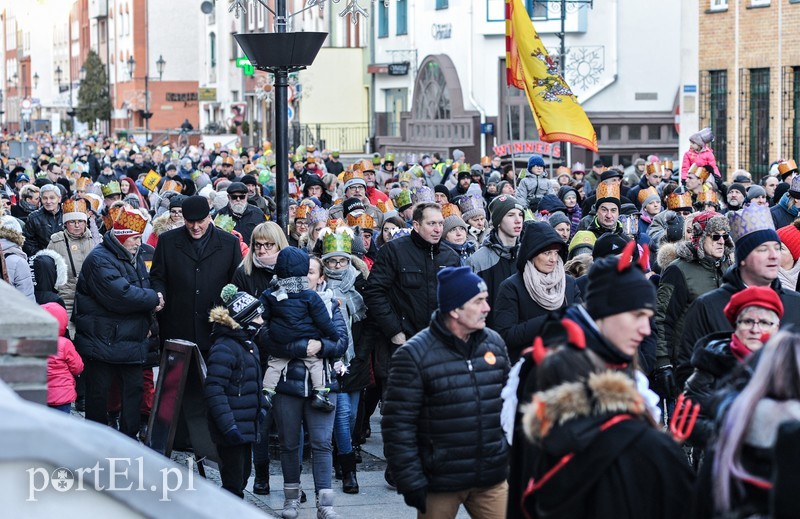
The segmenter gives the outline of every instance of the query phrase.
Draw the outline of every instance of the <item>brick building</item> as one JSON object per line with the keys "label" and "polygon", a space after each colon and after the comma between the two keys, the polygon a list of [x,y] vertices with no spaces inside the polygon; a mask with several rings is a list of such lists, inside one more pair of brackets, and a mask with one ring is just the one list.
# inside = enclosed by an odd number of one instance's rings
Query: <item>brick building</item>
{"label": "brick building", "polygon": [[721,171],[728,176],[736,169],[749,170],[756,179],[767,174],[771,163],[779,158],[800,159],[800,34],[795,30],[800,22],[800,0],[699,0],[699,91],[700,127],[711,126],[716,136],[714,149]]}

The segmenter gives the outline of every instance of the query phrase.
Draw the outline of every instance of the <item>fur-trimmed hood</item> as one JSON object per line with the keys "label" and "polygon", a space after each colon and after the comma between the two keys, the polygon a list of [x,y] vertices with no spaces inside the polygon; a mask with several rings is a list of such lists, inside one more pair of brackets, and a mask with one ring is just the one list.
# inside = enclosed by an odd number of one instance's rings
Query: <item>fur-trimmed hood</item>
{"label": "fur-trimmed hood", "polygon": [[657,263],[663,272],[670,263],[679,258],[677,247],[677,243],[662,241],[659,247],[657,257]]}
{"label": "fur-trimmed hood", "polygon": [[552,428],[578,418],[623,413],[642,415],[646,413],[646,407],[633,379],[626,374],[618,371],[607,371],[591,374],[586,382],[575,382],[562,384],[543,392],[535,393],[533,402],[524,408],[523,425],[526,436],[532,441],[537,442],[546,437]]}
{"label": "fur-trimmed hood", "polygon": [[[694,220],[708,213],[700,213],[695,215],[690,224],[691,228],[690,232],[693,237],[692,241],[683,240],[677,243],[676,250],[678,257],[687,261],[695,261],[702,260],[705,256],[705,252],[702,245],[703,241],[706,237],[716,233],[730,233],[730,224],[725,216],[719,215],[709,218],[703,227],[700,222]],[[724,257],[731,257],[733,253],[733,242],[729,235],[725,240],[725,248]]]}
{"label": "fur-trimmed hood", "polygon": [[175,224],[170,218],[170,214],[168,211],[153,219],[152,222],[153,234],[159,236],[164,233],[170,230],[174,229],[183,225],[184,224]]}
{"label": "fur-trimmed hood", "polygon": [[361,273],[362,277],[366,280],[369,275],[369,269],[365,261],[353,254],[351,254],[350,257],[352,265]]}
{"label": "fur-trimmed hood", "polygon": [[22,234],[15,231],[7,227],[0,226],[0,238],[5,239],[17,245],[21,248],[25,242],[25,238]]}
{"label": "fur-trimmed hood", "polygon": [[230,315],[227,309],[222,306],[218,306],[211,309],[209,316],[209,322],[222,325],[235,330],[242,328]]}
{"label": "fur-trimmed hood", "polygon": [[42,279],[42,274],[38,267],[44,257],[51,258],[55,264],[56,274],[53,287],[57,289],[66,284],[67,280],[67,268],[66,263],[62,256],[53,250],[47,249],[43,249],[34,255],[31,261],[37,287],[39,286]]}

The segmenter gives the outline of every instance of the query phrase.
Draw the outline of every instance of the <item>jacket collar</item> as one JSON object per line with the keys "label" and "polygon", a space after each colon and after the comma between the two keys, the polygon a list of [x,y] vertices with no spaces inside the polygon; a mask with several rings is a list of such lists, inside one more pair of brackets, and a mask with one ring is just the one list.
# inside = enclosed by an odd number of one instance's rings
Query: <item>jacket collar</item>
{"label": "jacket collar", "polygon": [[430,253],[435,254],[439,254],[440,243],[432,244],[423,239],[415,230],[412,230],[410,234],[410,238],[413,244],[418,248]]}
{"label": "jacket collar", "polygon": [[475,344],[484,338],[485,332],[481,331],[473,332],[466,343],[451,333],[444,323],[444,317],[438,308],[432,316],[429,328],[432,334],[440,341],[448,347],[457,351],[465,356],[469,356],[474,349]]}
{"label": "jacket collar", "polygon": [[211,255],[218,250],[221,246],[219,242],[219,238],[218,231],[212,222],[209,226],[208,233],[212,233],[208,238],[208,242],[204,248],[201,256],[198,256],[192,242],[193,240],[184,227],[182,230],[181,233],[182,239],[176,241],[176,247],[180,249],[195,261],[200,261]]}

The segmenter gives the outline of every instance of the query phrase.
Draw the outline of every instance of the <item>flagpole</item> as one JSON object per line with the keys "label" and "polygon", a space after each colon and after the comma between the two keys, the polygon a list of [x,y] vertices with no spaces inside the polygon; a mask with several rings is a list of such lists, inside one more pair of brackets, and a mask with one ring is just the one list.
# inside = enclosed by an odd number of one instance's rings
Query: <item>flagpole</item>
{"label": "flagpole", "polygon": [[508,136],[510,144],[511,152],[511,158],[512,172],[513,186],[516,193],[517,181],[517,175],[514,158],[514,148],[513,144],[514,142],[512,128],[512,124],[510,103],[508,101],[510,98],[510,92],[508,83],[506,83],[506,108],[508,113],[507,118]]}

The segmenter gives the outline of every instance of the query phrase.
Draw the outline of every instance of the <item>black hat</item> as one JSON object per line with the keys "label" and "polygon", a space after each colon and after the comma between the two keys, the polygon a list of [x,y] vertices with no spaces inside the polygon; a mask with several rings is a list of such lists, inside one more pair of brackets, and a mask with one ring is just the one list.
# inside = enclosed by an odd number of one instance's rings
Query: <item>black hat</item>
{"label": "black hat", "polygon": [[183,203],[185,202],[188,197],[180,194],[177,194],[172,196],[169,200],[169,209],[178,208],[182,208]]}
{"label": "black hat", "polygon": [[165,167],[165,171],[175,170],[176,172],[177,168],[176,165],[172,163],[170,163]]}
{"label": "black hat", "polygon": [[228,186],[227,191],[229,194],[234,193],[248,193],[248,188],[244,183],[240,182],[233,182]]}
{"label": "black hat", "polygon": [[585,302],[586,310],[593,319],[598,319],[630,311],[645,309],[656,311],[656,292],[655,285],[648,280],[644,274],[642,264],[646,264],[649,254],[644,254],[640,260],[636,262],[632,261],[634,251],[638,245],[633,241],[629,241],[619,257],[606,257],[595,261],[589,271],[588,276],[587,292]]}
{"label": "black hat", "polygon": [[[256,177],[251,174],[247,174],[242,177],[241,182],[242,183],[246,185],[250,185],[257,186],[258,184]],[[230,188],[227,190],[230,191]]]}
{"label": "black hat", "polygon": [[599,178],[603,181],[613,178],[623,178],[623,174],[618,169],[612,168],[601,173],[601,177]]}
{"label": "black hat", "polygon": [[609,233],[605,233],[596,240],[592,253],[593,260],[597,260],[608,256],[621,254],[626,245],[630,241],[627,237],[620,234]]}
{"label": "black hat", "polygon": [[264,311],[264,307],[260,300],[246,292],[240,291],[234,284],[229,284],[224,286],[221,293],[221,297],[231,318],[241,326],[245,326],[261,315]]}
{"label": "black hat", "polygon": [[342,203],[343,213],[345,217],[349,214],[353,212],[359,211],[364,212],[366,209],[363,202],[358,198],[352,197],[347,199]]}
{"label": "black hat", "polygon": [[439,184],[437,184],[434,188],[434,192],[437,193],[441,193],[445,195],[449,202],[450,198],[450,193],[448,189],[445,185]]}
{"label": "black hat", "polygon": [[738,191],[742,194],[743,198],[747,198],[747,192],[745,188],[742,184],[738,183],[732,183],[728,189],[728,193],[732,190],[736,190]]}
{"label": "black hat", "polygon": [[198,221],[203,220],[210,214],[210,210],[208,200],[202,196],[196,195],[186,198],[183,202],[182,209],[184,220],[189,221]]}
{"label": "black hat", "polygon": [[465,179],[471,179],[471,173],[468,171],[462,171],[458,173],[457,178],[458,180]]}

